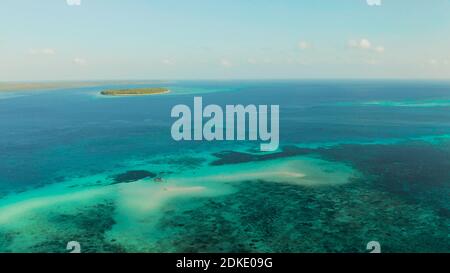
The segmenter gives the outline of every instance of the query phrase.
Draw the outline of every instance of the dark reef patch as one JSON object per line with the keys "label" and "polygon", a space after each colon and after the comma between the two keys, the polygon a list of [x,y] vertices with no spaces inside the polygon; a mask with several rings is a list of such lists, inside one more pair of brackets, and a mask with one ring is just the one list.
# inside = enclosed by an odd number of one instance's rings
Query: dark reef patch
{"label": "dark reef patch", "polygon": [[[80,242],[82,253],[99,252],[124,252],[124,249],[116,243],[105,238],[105,232],[111,229],[115,222],[113,218],[115,207],[113,202],[106,201],[103,203],[80,208],[73,212],[68,213],[54,212],[47,215],[35,215],[35,219],[46,226],[31,226],[25,225],[13,232],[5,230],[0,230],[0,252],[50,253],[67,253],[66,247],[68,242],[73,241]],[[13,244],[15,240],[23,240],[27,240],[17,246]]]}
{"label": "dark reef patch", "polygon": [[320,252],[367,252],[366,245],[370,240],[380,241],[383,252],[449,252],[447,219],[442,217],[429,208],[406,203],[388,193],[374,190],[369,183],[361,181],[337,187],[305,187],[260,181],[240,183],[238,192],[231,195],[204,199],[202,205],[196,209],[172,211],[166,214],[159,224],[159,228],[168,234],[158,242],[156,251],[185,252]]}
{"label": "dark reef patch", "polygon": [[201,157],[187,156],[180,156],[178,155],[175,157],[168,156],[168,157],[149,160],[148,163],[152,164],[156,164],[171,165],[171,166],[179,171],[182,170],[192,169],[197,168],[201,166],[207,161],[206,159]]}
{"label": "dark reef patch", "polygon": [[115,181],[111,184],[128,183],[134,182],[136,181],[147,178],[154,178],[158,175],[155,173],[143,170],[132,170],[124,173],[113,176],[113,180]]}
{"label": "dark reef patch", "polygon": [[213,156],[217,157],[218,159],[210,163],[210,165],[214,166],[243,163],[257,161],[263,161],[296,156],[301,155],[305,155],[314,152],[313,149],[294,147],[296,146],[286,146],[282,148],[282,151],[268,154],[254,154],[241,152],[231,151],[224,151],[216,153],[213,153]]}
{"label": "dark reef patch", "polygon": [[375,177],[373,185],[376,189],[388,192],[412,202],[423,202],[426,204],[436,205],[443,215],[449,210],[450,200],[450,150],[445,142],[435,145],[423,142],[413,142],[409,143],[388,145],[343,145],[332,148],[324,149],[318,149],[319,154],[326,159],[344,162],[350,164],[366,175]]}
{"label": "dark reef patch", "polygon": [[225,151],[213,154],[218,159],[210,163],[210,165],[219,165],[236,164],[257,161],[262,161],[301,155],[312,155],[319,156],[326,160],[343,162],[352,166],[357,169],[368,177],[373,176],[374,187],[379,190],[389,192],[414,202],[421,202],[438,205],[438,209],[442,215],[447,215],[450,209],[450,141],[443,141],[437,144],[419,141],[394,144],[372,144],[368,145],[360,144],[345,144],[336,146],[312,149],[287,146],[280,152],[268,154],[256,154],[232,151]]}
{"label": "dark reef patch", "polygon": [[58,214],[50,215],[48,219],[49,223],[62,230],[59,232],[54,232],[47,234],[48,237],[44,243],[37,244],[28,249],[32,252],[67,252],[66,245],[69,241],[78,241],[81,245],[81,250],[83,253],[98,252],[124,252],[121,246],[108,240],[104,236],[106,231],[110,230],[115,223],[113,219],[114,205],[112,202],[106,202],[81,209],[75,214]]}
{"label": "dark reef patch", "polygon": [[12,232],[6,232],[0,231],[0,253],[4,253],[11,252],[13,251],[8,249],[9,246],[12,242],[16,234]]}
{"label": "dark reef patch", "polygon": [[431,144],[426,142],[411,142],[398,144],[380,145],[376,144],[366,145],[351,144],[315,149],[304,149],[293,147],[285,147],[282,152],[270,154],[255,154],[230,151],[213,154],[219,158],[210,165],[234,164],[308,154],[317,155],[326,160],[344,162],[359,170],[362,175],[348,184],[330,187],[307,187],[260,181],[237,183],[237,192],[230,195],[202,199],[201,206],[195,209],[167,212],[159,224],[159,228],[168,234],[165,239],[158,242],[156,251],[187,252],[367,252],[366,245],[371,240],[380,241],[383,252],[450,252],[450,244],[448,236],[450,193],[450,143]]}

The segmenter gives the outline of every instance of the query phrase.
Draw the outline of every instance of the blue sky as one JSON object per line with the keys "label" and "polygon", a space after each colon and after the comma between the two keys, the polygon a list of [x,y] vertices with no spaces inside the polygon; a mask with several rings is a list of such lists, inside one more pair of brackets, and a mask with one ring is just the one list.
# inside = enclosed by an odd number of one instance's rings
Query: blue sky
{"label": "blue sky", "polygon": [[361,78],[406,78],[411,79],[450,78],[450,0],[383,0],[379,6],[370,6],[363,0],[195,0],[81,0],[81,6],[70,6],[63,0],[2,0],[0,11],[0,81],[72,80],[121,79],[244,79]]}

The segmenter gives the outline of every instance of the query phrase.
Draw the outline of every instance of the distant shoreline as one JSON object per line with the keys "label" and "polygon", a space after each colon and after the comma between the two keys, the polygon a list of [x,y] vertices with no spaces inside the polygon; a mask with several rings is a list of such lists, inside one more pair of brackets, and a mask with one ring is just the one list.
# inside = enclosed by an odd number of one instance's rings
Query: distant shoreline
{"label": "distant shoreline", "polygon": [[154,88],[139,88],[129,89],[105,90],[100,92],[101,95],[108,96],[140,96],[155,95],[166,94],[170,92],[170,90],[166,88],[156,87],[158,88],[152,87]]}
{"label": "distant shoreline", "polygon": [[63,89],[74,88],[97,87],[108,85],[144,85],[167,84],[167,81],[149,80],[140,80],[132,81],[134,80],[126,81],[127,80],[122,81],[118,80],[119,81],[87,81],[53,82],[0,82],[0,93],[13,92],[21,92],[42,91],[46,91]]}

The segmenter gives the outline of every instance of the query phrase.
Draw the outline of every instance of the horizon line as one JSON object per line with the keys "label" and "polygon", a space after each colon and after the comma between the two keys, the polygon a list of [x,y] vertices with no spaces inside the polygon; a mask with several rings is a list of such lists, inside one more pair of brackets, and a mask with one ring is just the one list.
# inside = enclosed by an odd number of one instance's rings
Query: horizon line
{"label": "horizon line", "polygon": [[0,80],[0,83],[63,83],[84,82],[88,83],[103,82],[149,82],[153,81],[155,82],[178,81],[317,81],[321,80],[326,81],[381,81],[379,80],[388,81],[450,81],[450,78],[335,78],[329,77],[331,78],[202,78],[188,78],[184,79],[180,78],[164,79],[76,79],[72,80],[68,79],[60,80]]}

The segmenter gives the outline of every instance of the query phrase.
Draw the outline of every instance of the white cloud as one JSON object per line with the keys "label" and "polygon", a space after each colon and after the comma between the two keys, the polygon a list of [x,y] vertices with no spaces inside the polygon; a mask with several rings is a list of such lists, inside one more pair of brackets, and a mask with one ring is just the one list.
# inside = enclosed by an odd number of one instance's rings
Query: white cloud
{"label": "white cloud", "polygon": [[228,68],[233,66],[232,62],[227,59],[223,59],[221,60],[220,61],[220,65],[224,67],[227,67]]}
{"label": "white cloud", "polygon": [[430,59],[426,62],[430,65],[436,66],[439,65],[449,65],[450,63],[450,61],[448,60],[440,60],[434,59]]}
{"label": "white cloud", "polygon": [[304,50],[310,48],[311,46],[308,42],[304,41],[301,41],[298,43],[298,47],[302,50]]}
{"label": "white cloud", "polygon": [[379,53],[384,53],[385,49],[383,46],[378,46],[374,48],[375,51]]}
{"label": "white cloud", "polygon": [[361,39],[359,43],[359,47],[363,49],[370,49],[372,45],[371,44],[369,40],[365,39]]}
{"label": "white cloud", "polygon": [[31,48],[33,49],[29,49],[28,53],[31,55],[52,55],[56,54],[56,51],[54,49],[50,48],[39,49],[35,49]]}
{"label": "white cloud", "polygon": [[432,59],[428,60],[428,63],[431,65],[437,65],[438,63],[439,62],[435,59]]}
{"label": "white cloud", "polygon": [[163,62],[162,63],[165,65],[174,65],[175,63],[176,62],[170,59],[165,59],[161,61]]}
{"label": "white cloud", "polygon": [[363,38],[359,40],[350,40],[348,43],[349,47],[363,49],[370,49],[371,47],[371,43],[368,39],[364,38]]}
{"label": "white cloud", "polygon": [[48,55],[52,55],[56,53],[54,49],[48,48],[44,49],[42,51],[43,54]]}
{"label": "white cloud", "polygon": [[378,46],[373,46],[371,42],[367,39],[366,38],[363,38],[358,40],[351,39],[353,40],[349,40],[348,45],[349,47],[354,48],[365,50],[372,50],[378,53],[384,53],[385,49],[384,47],[380,45]]}
{"label": "white cloud", "polygon": [[85,58],[76,57],[78,58],[74,58],[73,61],[74,64],[82,66],[87,64],[87,60],[83,59]]}
{"label": "white cloud", "polygon": [[80,6],[81,4],[81,0],[66,0],[67,5],[72,6]]}
{"label": "white cloud", "polygon": [[382,1],[380,0],[366,0],[367,5],[372,6],[380,6],[382,5]]}

